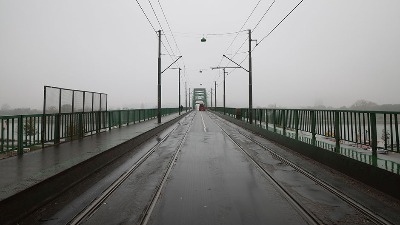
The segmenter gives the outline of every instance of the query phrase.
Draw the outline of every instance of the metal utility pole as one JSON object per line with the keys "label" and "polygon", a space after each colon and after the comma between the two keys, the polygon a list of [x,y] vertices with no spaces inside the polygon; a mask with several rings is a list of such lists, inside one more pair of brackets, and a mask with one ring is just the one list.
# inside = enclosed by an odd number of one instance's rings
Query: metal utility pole
{"label": "metal utility pole", "polygon": [[211,86],[211,109],[213,106],[213,102],[212,97],[213,91],[212,93],[213,89]]}
{"label": "metal utility pole", "polygon": [[179,88],[178,86],[179,92],[178,90],[179,94],[179,106],[178,104],[179,110],[179,115],[181,115],[181,81],[180,83],[181,79],[181,68],[178,69],[179,73],[178,79],[179,81]]}
{"label": "metal utility pole", "polygon": [[224,71],[228,68],[242,68],[240,67],[213,67],[211,68],[212,70],[217,69],[222,69],[223,71],[223,90],[224,88],[223,96],[223,100],[224,114],[226,114],[226,104],[225,106],[226,98],[226,73],[228,72]]}
{"label": "metal utility pole", "polygon": [[162,72],[161,69],[161,30],[159,30],[158,33],[159,40],[158,58],[158,102],[157,117],[158,123],[161,123],[161,74],[163,73],[173,65],[173,64],[179,60],[182,56],[180,56],[165,69]]}
{"label": "metal utility pole", "polygon": [[181,76],[181,68],[169,68],[172,69],[177,69],[179,70],[178,81],[179,84],[178,89],[178,100],[179,98],[178,102],[179,116],[181,113],[181,107],[180,109],[181,103],[181,82],[180,84]]}
{"label": "metal utility pole", "polygon": [[188,106],[187,101],[187,82],[185,82],[185,103],[186,113],[187,111]]}
{"label": "metal utility pole", "polygon": [[189,89],[189,94],[188,92],[189,98],[189,109],[191,107],[190,102],[190,87]]}
{"label": "metal utility pole", "polygon": [[161,30],[158,31],[159,41],[158,59],[158,104],[157,117],[158,123],[161,123]]}
{"label": "metal utility pole", "polygon": [[215,92],[215,98],[214,105],[215,103],[214,111],[216,111],[217,103],[216,99],[217,97],[217,91],[216,86],[217,88],[216,82],[215,80],[215,90],[214,88]]}
{"label": "metal utility pole", "polygon": [[252,40],[251,37],[251,31],[250,29],[248,30],[249,34],[249,49],[248,54],[249,52],[249,118],[250,124],[252,124],[253,118],[253,114],[252,110],[253,106],[252,101],[252,63],[251,50],[252,52],[251,45]]}
{"label": "metal utility pole", "polygon": [[252,63],[251,50],[252,52],[251,46],[251,42],[257,40],[252,40],[251,37],[251,31],[249,28],[248,32],[249,36],[249,51],[248,49],[249,57],[249,68],[248,70],[243,67],[242,66],[226,56],[227,55],[223,55],[223,56],[235,64],[239,67],[243,69],[247,72],[249,73],[249,123],[252,124],[253,122],[253,114],[252,93]]}
{"label": "metal utility pole", "polygon": [[226,79],[226,75],[225,68],[223,68],[223,90],[224,88],[223,97],[223,105],[224,109],[223,112],[224,110],[224,116],[226,113],[226,103],[225,105],[226,99],[226,82],[225,84]]}

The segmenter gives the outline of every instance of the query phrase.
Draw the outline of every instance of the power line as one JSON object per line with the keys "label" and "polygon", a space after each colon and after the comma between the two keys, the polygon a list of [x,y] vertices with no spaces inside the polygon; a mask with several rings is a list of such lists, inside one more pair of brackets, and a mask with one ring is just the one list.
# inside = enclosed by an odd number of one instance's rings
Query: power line
{"label": "power line", "polygon": [[[147,20],[153,29],[156,34],[157,32],[154,26],[145,12],[143,8],[139,2],[138,0],[136,0],[136,1]],[[175,55],[171,46],[169,42],[167,36],[166,38],[167,42],[172,52],[172,54],[170,53],[168,49],[165,45],[163,41],[162,43],[161,41],[162,45],[167,52],[167,55],[169,55],[172,61],[173,60],[172,56],[176,56]],[[151,3],[150,0],[148,0],[149,3],[156,18],[160,26],[160,29],[163,30],[162,27],[160,20],[158,18],[157,14],[154,9],[154,8]],[[171,31],[169,24],[166,18],[165,14],[159,1],[158,0],[161,9],[163,13],[165,19],[167,23],[170,30]],[[177,47],[177,44],[175,40],[174,40],[176,45]],[[178,50],[180,53],[179,47]],[[185,76],[186,78],[186,75]]]}
{"label": "power line", "polygon": [[261,41],[257,43],[255,47],[252,51],[260,44],[261,44],[261,42],[271,34],[284,20],[298,7],[304,0],[301,0],[286,16],[272,29],[269,33],[260,40]]}
{"label": "power line", "polygon": [[263,19],[265,16],[269,11],[275,2],[275,0],[274,0],[263,15],[260,19],[256,25],[253,29],[253,31],[254,31]]}
{"label": "power line", "polygon": [[[253,14],[255,10],[258,6],[261,1],[262,0],[259,0],[256,5],[253,9],[249,16],[248,16],[246,20],[242,26],[239,30],[242,30],[243,28],[246,24],[250,18]],[[225,51],[224,54],[227,52],[237,38],[239,33],[237,33],[237,34],[229,46]]]}
{"label": "power line", "polygon": [[162,26],[154,9],[150,0],[148,0],[148,1],[155,16],[157,20],[159,25],[160,25],[161,31],[162,29],[163,31]]}
{"label": "power line", "polygon": [[[161,30],[163,30],[161,23],[157,15],[157,13],[156,13],[154,8],[150,0],[148,0],[148,1],[155,16],[157,20]],[[170,48],[172,52],[172,54],[175,54],[171,46],[167,37],[166,38],[167,43]]]}
{"label": "power line", "polygon": [[[242,26],[239,30],[242,30],[243,28],[246,24],[250,18],[251,17],[258,6],[260,4],[261,0],[259,0],[256,5],[253,9],[249,16],[248,16],[246,20]],[[224,54],[227,53],[227,52],[230,48],[237,38],[239,33],[237,33],[237,34],[233,40],[225,51]],[[221,57],[221,59],[218,65],[219,67],[223,59],[223,57]],[[239,49],[238,51],[239,51],[241,47],[242,47],[244,43],[243,43]],[[220,77],[219,75],[218,79]]]}
{"label": "power line", "polygon": [[[158,3],[162,12],[163,15],[168,27],[171,34],[173,38],[173,40],[177,49],[179,54],[182,55],[176,40],[174,34],[173,36],[172,30],[166,16],[162,6],[159,0],[158,1]],[[184,60],[182,58],[183,62],[184,66],[185,66]],[[178,61],[178,65],[180,68],[180,65]],[[184,77],[186,77],[186,75],[184,72]]]}
{"label": "power line", "polygon": [[[263,20],[266,15],[270,10],[275,2],[275,0],[270,4],[270,5],[263,15],[257,23],[253,29],[252,32],[254,32],[254,31],[258,26],[262,20]],[[233,54],[232,59],[236,56],[241,49],[243,45],[247,42],[248,38],[241,44],[241,45],[234,55]]]}
{"label": "power line", "polygon": [[155,33],[157,32],[153,25],[149,19],[147,15],[142,7],[138,1],[139,0],[136,0],[137,3],[141,9],[147,20],[149,22]]}
{"label": "power line", "polygon": [[243,46],[248,40],[248,36],[240,46],[233,56],[232,55],[232,59],[236,56]]}
{"label": "power line", "polygon": [[[266,38],[283,22],[301,3],[305,0],[301,0],[285,17],[271,30],[268,34],[261,39],[251,51],[251,52],[254,51],[255,48]],[[248,55],[246,55],[246,57],[238,64],[241,66],[243,62],[247,59]],[[234,71],[237,69],[235,69],[230,72],[229,73],[228,75]],[[239,50],[241,48],[240,46]]]}

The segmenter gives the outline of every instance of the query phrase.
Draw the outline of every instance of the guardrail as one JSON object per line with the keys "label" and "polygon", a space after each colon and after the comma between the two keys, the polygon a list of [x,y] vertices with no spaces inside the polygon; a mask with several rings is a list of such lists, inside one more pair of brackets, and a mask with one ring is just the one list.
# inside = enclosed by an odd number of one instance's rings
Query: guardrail
{"label": "guardrail", "polygon": [[[33,149],[38,149],[43,147],[85,137],[86,136],[127,125],[133,124],[152,119],[157,117],[157,109],[134,109],[130,110],[117,110],[109,111],[87,112],[65,113],[24,115],[4,116],[0,116],[0,154],[22,154]],[[178,112],[179,108],[163,108],[160,113],[163,116]]]}
{"label": "guardrail", "polygon": [[[385,151],[400,152],[399,137],[399,118],[400,112],[370,111],[334,110],[287,109],[253,109],[253,119],[252,124],[296,139],[308,142],[313,145],[318,145],[325,148],[339,152],[343,143],[354,144],[358,147],[365,148],[371,148],[372,154],[376,156],[378,151]],[[248,109],[242,108],[226,108],[225,111],[227,115],[231,116],[244,121],[249,122],[249,113]],[[324,137],[326,139],[332,139],[332,145],[317,140],[316,136]],[[217,107],[215,110],[224,113],[224,107]],[[310,134],[310,138],[306,137]]]}

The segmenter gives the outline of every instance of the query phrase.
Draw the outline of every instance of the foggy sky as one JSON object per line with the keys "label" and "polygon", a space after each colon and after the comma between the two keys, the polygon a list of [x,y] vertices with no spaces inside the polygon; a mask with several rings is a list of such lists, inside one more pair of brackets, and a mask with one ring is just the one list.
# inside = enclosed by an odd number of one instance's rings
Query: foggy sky
{"label": "foggy sky", "polygon": [[[110,107],[155,107],[157,103],[157,63],[158,37],[135,1],[121,0],[0,0],[0,106],[7,103],[12,107],[42,107],[44,85],[107,93]],[[294,108],[322,104],[337,107],[350,105],[360,98],[380,104],[398,104],[400,73],[400,0],[375,1],[371,0],[305,0],[270,36],[262,41],[253,51],[253,107],[266,107],[271,104]],[[185,81],[188,88],[214,88],[214,81],[217,81],[217,104],[222,105],[222,71],[209,69],[216,66],[235,66],[226,59],[221,60],[224,53],[230,58],[238,50],[234,60],[239,63],[245,58],[248,50],[248,42],[238,49],[247,37],[247,29],[253,29],[272,1],[262,0],[260,4],[231,47],[227,50],[236,34],[225,34],[239,31],[256,4],[258,0],[237,1],[217,0],[188,1],[178,0],[160,0],[174,36],[171,35],[157,1],[151,0],[163,29],[162,39],[170,54],[184,56],[174,67],[182,67],[182,104],[185,105]],[[233,107],[248,107],[248,73],[240,68],[230,73],[226,78],[226,105]],[[283,0],[275,2],[268,13],[252,34],[252,38],[259,41],[301,0]],[[162,76],[163,107],[175,107],[178,103],[178,70],[167,70]],[[139,0],[155,29],[161,29],[147,1]],[[166,68],[176,57],[167,55],[167,50],[162,47],[162,68]],[[249,64],[246,59],[241,66],[247,69]],[[203,36],[208,40],[204,43],[199,41]]]}

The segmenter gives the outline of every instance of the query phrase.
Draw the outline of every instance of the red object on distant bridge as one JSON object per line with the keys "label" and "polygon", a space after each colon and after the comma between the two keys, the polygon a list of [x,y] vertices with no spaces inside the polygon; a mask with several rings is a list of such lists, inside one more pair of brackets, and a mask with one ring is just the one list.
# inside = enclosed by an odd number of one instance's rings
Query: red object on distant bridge
{"label": "red object on distant bridge", "polygon": [[204,104],[200,104],[199,107],[199,111],[205,111],[206,108],[205,108]]}

